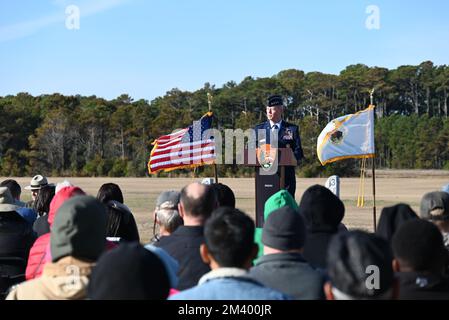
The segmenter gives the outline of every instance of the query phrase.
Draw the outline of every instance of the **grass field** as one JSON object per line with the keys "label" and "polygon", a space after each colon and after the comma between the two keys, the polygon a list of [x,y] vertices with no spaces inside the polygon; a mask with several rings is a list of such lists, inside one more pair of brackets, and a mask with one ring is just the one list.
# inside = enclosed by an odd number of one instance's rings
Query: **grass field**
{"label": "grass field", "polygon": [[[87,193],[95,196],[102,183],[113,182],[119,184],[124,194],[125,204],[134,212],[142,241],[147,243],[152,236],[153,219],[152,214],[157,196],[164,190],[180,190],[183,186],[196,179],[185,178],[79,178],[75,177],[67,179],[76,185],[81,187]],[[376,177],[376,196],[377,216],[378,218],[383,207],[402,202],[409,203],[419,214],[419,206],[420,200],[424,193],[441,189],[442,185],[449,183],[449,173],[445,171],[409,171],[380,171]],[[373,212],[372,181],[370,177],[365,179],[365,208],[356,208],[359,183],[359,178],[341,178],[341,196],[346,208],[344,223],[350,228],[359,228],[367,230],[373,230]],[[237,207],[254,217],[255,209],[254,191],[255,192],[254,180],[250,178],[221,178],[219,182],[229,185],[235,193],[237,201]],[[299,201],[305,189],[314,184],[325,184],[326,178],[297,178],[296,200]],[[30,181],[30,177],[15,178],[22,187],[22,201],[30,200],[30,193],[23,189]],[[49,182],[53,183],[61,181],[66,178],[49,178]]]}

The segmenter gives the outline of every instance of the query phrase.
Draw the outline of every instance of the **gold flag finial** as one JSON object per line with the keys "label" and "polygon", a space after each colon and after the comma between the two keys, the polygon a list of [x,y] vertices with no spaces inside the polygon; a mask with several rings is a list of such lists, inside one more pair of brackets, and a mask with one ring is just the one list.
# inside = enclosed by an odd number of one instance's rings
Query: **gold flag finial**
{"label": "gold flag finial", "polygon": [[212,107],[212,101],[213,97],[209,92],[207,93],[208,105],[209,111],[211,111]]}

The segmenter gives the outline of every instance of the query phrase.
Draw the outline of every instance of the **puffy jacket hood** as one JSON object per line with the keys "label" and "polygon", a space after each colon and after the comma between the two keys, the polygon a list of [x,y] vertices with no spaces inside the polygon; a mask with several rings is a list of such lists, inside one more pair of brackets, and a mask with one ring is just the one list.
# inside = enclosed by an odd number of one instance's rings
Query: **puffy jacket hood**
{"label": "puffy jacket hood", "polygon": [[56,193],[51,202],[50,205],[48,220],[50,227],[53,223],[55,218],[56,213],[65,201],[72,197],[76,195],[85,195],[84,191],[78,187],[77,187],[69,186],[71,187],[66,187],[61,189],[58,193]]}

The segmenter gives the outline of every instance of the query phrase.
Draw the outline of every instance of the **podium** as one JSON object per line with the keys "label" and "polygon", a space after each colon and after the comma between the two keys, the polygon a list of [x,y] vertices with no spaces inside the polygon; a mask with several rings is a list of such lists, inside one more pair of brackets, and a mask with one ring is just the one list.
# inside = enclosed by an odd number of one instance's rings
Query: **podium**
{"label": "podium", "polygon": [[244,149],[244,166],[250,166],[255,168],[255,197],[256,219],[256,227],[262,228],[264,223],[264,206],[267,199],[280,190],[285,188],[285,166],[297,166],[297,161],[291,148],[283,148],[271,149],[272,153],[270,154],[275,155],[274,161],[278,163],[267,169],[267,165],[259,162],[259,158],[258,155],[263,147],[255,149]]}

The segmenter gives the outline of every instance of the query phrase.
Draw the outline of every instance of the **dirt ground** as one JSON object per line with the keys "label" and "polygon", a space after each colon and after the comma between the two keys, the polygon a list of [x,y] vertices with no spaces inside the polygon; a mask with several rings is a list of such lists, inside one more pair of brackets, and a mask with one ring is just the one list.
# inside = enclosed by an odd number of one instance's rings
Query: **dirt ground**
{"label": "dirt ground", "polygon": [[[63,178],[51,177],[48,182],[55,183],[67,179],[74,184],[81,187],[87,193],[95,196],[102,183],[113,182],[119,184],[124,194],[125,202],[135,215],[141,237],[143,243],[147,243],[152,236],[153,219],[152,214],[157,196],[164,190],[179,190],[185,185],[194,180],[190,178],[79,178]],[[376,195],[377,219],[383,207],[402,202],[410,204],[419,214],[419,203],[424,193],[441,189],[443,185],[449,183],[449,172],[445,171],[399,171],[384,171],[376,172]],[[373,231],[373,212],[372,179],[368,176],[365,180],[365,208],[356,208],[359,185],[359,178],[341,178],[341,196],[346,208],[344,222],[348,228],[358,228]],[[237,207],[254,217],[255,209],[254,195],[255,191],[254,180],[250,178],[220,178],[219,182],[229,185],[236,195]],[[325,184],[326,178],[297,178],[296,200],[299,201],[305,189],[314,184]],[[26,201],[30,199],[30,193],[23,188],[30,183],[31,177],[15,178],[22,187],[22,200]]]}

